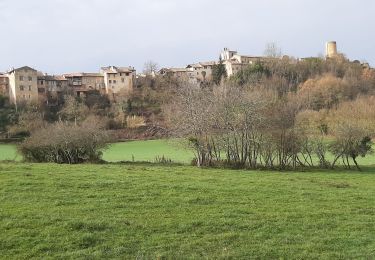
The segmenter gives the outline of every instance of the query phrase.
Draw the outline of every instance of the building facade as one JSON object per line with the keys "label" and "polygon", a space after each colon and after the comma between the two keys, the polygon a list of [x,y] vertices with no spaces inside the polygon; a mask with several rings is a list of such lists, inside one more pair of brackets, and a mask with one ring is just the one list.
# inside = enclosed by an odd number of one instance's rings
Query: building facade
{"label": "building facade", "polygon": [[9,98],[11,103],[13,104],[38,102],[38,94],[37,75],[37,71],[31,67],[26,66],[19,68],[10,70],[7,74],[9,81]]}
{"label": "building facade", "polygon": [[200,62],[195,64],[191,64],[186,67],[186,68],[191,70],[193,72],[192,75],[194,79],[195,79],[197,83],[200,83],[212,81],[212,76],[213,66],[217,64],[218,64],[218,62],[212,61],[208,62]]}
{"label": "building facade", "polygon": [[100,72],[104,79],[105,92],[111,99],[116,97],[118,95],[126,95],[132,92],[135,84],[136,76],[136,72],[134,68],[130,67],[120,67],[111,66],[107,67],[102,67]]}
{"label": "building facade", "polygon": [[65,77],[61,76],[49,75],[39,72],[38,75],[38,89],[39,99],[41,100],[45,100],[46,103],[50,105],[57,104],[59,100],[64,94],[68,92],[68,81]]}
{"label": "building facade", "polygon": [[197,83],[195,75],[197,75],[196,74],[192,68],[163,68],[157,73],[160,75],[166,77],[172,77],[180,81],[183,81],[193,83]]}
{"label": "building facade", "polygon": [[[84,97],[88,91],[96,90],[100,92],[100,93],[104,93],[105,91],[104,77],[102,74],[98,73],[73,73],[69,74],[64,74],[63,76],[67,82],[63,83],[66,84],[69,90],[74,92],[75,95],[78,96]],[[62,81],[60,81],[60,84],[62,84]]]}
{"label": "building facade", "polygon": [[8,76],[4,73],[0,73],[0,95],[5,96],[9,96],[9,81]]}
{"label": "building facade", "polygon": [[253,56],[241,55],[236,51],[232,51],[225,47],[223,51],[220,55],[221,60],[222,60],[224,65],[225,65],[228,77],[229,77],[235,74],[247,66],[259,62],[266,62],[270,60],[276,58],[267,57]]}

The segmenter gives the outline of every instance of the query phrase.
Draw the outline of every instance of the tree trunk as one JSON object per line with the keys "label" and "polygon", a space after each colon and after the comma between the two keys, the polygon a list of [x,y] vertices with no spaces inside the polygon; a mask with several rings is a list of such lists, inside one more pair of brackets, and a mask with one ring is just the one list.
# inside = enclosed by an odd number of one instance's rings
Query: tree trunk
{"label": "tree trunk", "polygon": [[352,156],[352,159],[356,166],[359,171],[361,171],[361,169],[358,164],[356,160],[355,156]]}

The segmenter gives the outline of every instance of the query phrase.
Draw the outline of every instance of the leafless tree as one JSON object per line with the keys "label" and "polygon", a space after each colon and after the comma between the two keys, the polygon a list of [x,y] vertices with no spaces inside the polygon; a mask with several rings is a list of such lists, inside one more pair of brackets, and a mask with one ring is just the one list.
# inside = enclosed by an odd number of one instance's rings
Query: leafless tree
{"label": "leafless tree", "polygon": [[273,43],[268,43],[265,48],[264,53],[265,56],[268,57],[274,58],[278,58],[282,56],[282,52],[280,48],[278,47],[276,43],[272,42]]}
{"label": "leafless tree", "polygon": [[159,66],[156,62],[149,60],[151,61],[147,61],[144,65],[144,68],[143,73],[146,75],[151,76],[155,76],[157,74],[159,67]]}

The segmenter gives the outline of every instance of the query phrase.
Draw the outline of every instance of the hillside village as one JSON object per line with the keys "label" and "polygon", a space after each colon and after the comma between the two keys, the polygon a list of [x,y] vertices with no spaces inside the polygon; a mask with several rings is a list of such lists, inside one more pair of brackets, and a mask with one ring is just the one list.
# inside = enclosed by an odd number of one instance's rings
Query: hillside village
{"label": "hillside village", "polygon": [[[157,71],[152,71],[149,76],[142,73],[137,74],[135,67],[118,67],[114,66],[102,67],[99,72],[95,73],[89,72],[82,72],[70,73],[59,75],[49,75],[34,68],[27,66],[11,69],[6,72],[0,72],[0,94],[7,96],[12,104],[36,102],[43,102],[52,105],[60,98],[64,95],[69,94],[79,97],[84,97],[90,91],[97,91],[101,94],[107,96],[110,100],[115,102],[117,97],[122,96],[128,96],[133,92],[138,80],[147,76],[156,77],[156,76],[167,77],[171,77],[180,81],[184,81],[194,84],[203,84],[213,82],[213,67],[222,64],[225,68],[227,77],[229,78],[250,65],[258,63],[265,63],[276,62],[280,60],[286,61],[290,63],[296,63],[305,60],[292,58],[288,56],[252,56],[240,54],[225,47],[220,56],[220,60],[199,62],[182,67],[162,68]],[[336,42],[327,42],[325,59],[344,58],[337,50]],[[363,63],[362,65],[369,68],[369,64]]]}

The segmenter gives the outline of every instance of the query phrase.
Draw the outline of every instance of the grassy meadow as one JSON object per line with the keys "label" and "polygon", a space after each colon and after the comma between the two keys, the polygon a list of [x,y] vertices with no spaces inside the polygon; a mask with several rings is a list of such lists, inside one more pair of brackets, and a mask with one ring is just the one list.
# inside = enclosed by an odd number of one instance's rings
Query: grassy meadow
{"label": "grassy meadow", "polygon": [[[156,157],[163,157],[170,159],[174,162],[179,163],[190,163],[194,156],[192,152],[184,148],[174,140],[150,140],[146,141],[137,141],[121,142],[112,144],[103,152],[103,159],[109,162],[133,161],[140,162],[155,162]],[[9,160],[22,161],[22,156],[17,153],[17,149],[15,144],[0,144],[0,161]]]}
{"label": "grassy meadow", "polygon": [[[108,258],[127,259],[225,258],[242,259],[256,258],[267,259],[283,258],[288,259],[375,259],[375,156],[360,159],[364,172],[350,171],[340,169],[332,171],[314,170],[303,172],[281,172],[214,169],[201,169],[187,165],[193,156],[191,152],[177,146],[173,141],[156,140],[128,142],[112,144],[102,157],[109,162],[133,161],[137,163],[92,165],[88,164],[78,165],[35,164],[21,162],[22,158],[17,153],[15,145],[0,144],[0,174],[0,259],[50,259],[54,258],[89,259],[104,259]],[[156,156],[164,156],[183,165],[161,165],[144,163],[155,161]]]}
{"label": "grassy meadow", "polygon": [[[155,162],[156,157],[163,157],[170,159],[176,163],[190,164],[190,163],[194,156],[192,151],[187,149],[180,143],[176,140],[149,140],[145,141],[136,141],[122,142],[111,144],[109,146],[103,153],[103,159],[108,162]],[[12,144],[0,144],[0,161],[9,160],[22,161],[22,156],[17,153],[16,145]],[[375,153],[364,158],[360,157],[357,160],[361,166],[366,166],[375,165]],[[332,156],[328,156],[328,159],[332,161]],[[338,163],[340,166],[341,162],[339,159]]]}
{"label": "grassy meadow", "polygon": [[22,156],[17,153],[17,150],[16,145],[12,144],[1,144],[0,142],[0,161],[8,160],[12,160],[19,161],[22,159]]}
{"label": "grassy meadow", "polygon": [[87,258],[91,259],[114,258],[124,259],[187,258],[254,258],[273,259],[277,258],[296,259],[354,259],[375,259],[375,168],[367,167],[363,173],[340,171],[328,172],[278,172],[240,171],[209,169],[200,169],[188,166],[162,166],[142,164],[92,165],[67,165],[12,163],[0,163],[0,256],[5,259]]}
{"label": "grassy meadow", "polygon": [[194,156],[192,152],[186,149],[185,149],[174,140],[150,140],[146,141],[137,141],[123,142],[111,144],[107,150],[103,153],[103,159],[109,162],[130,161],[135,161],[154,162],[156,157],[163,157],[170,159],[174,162],[179,163],[190,163]]}

